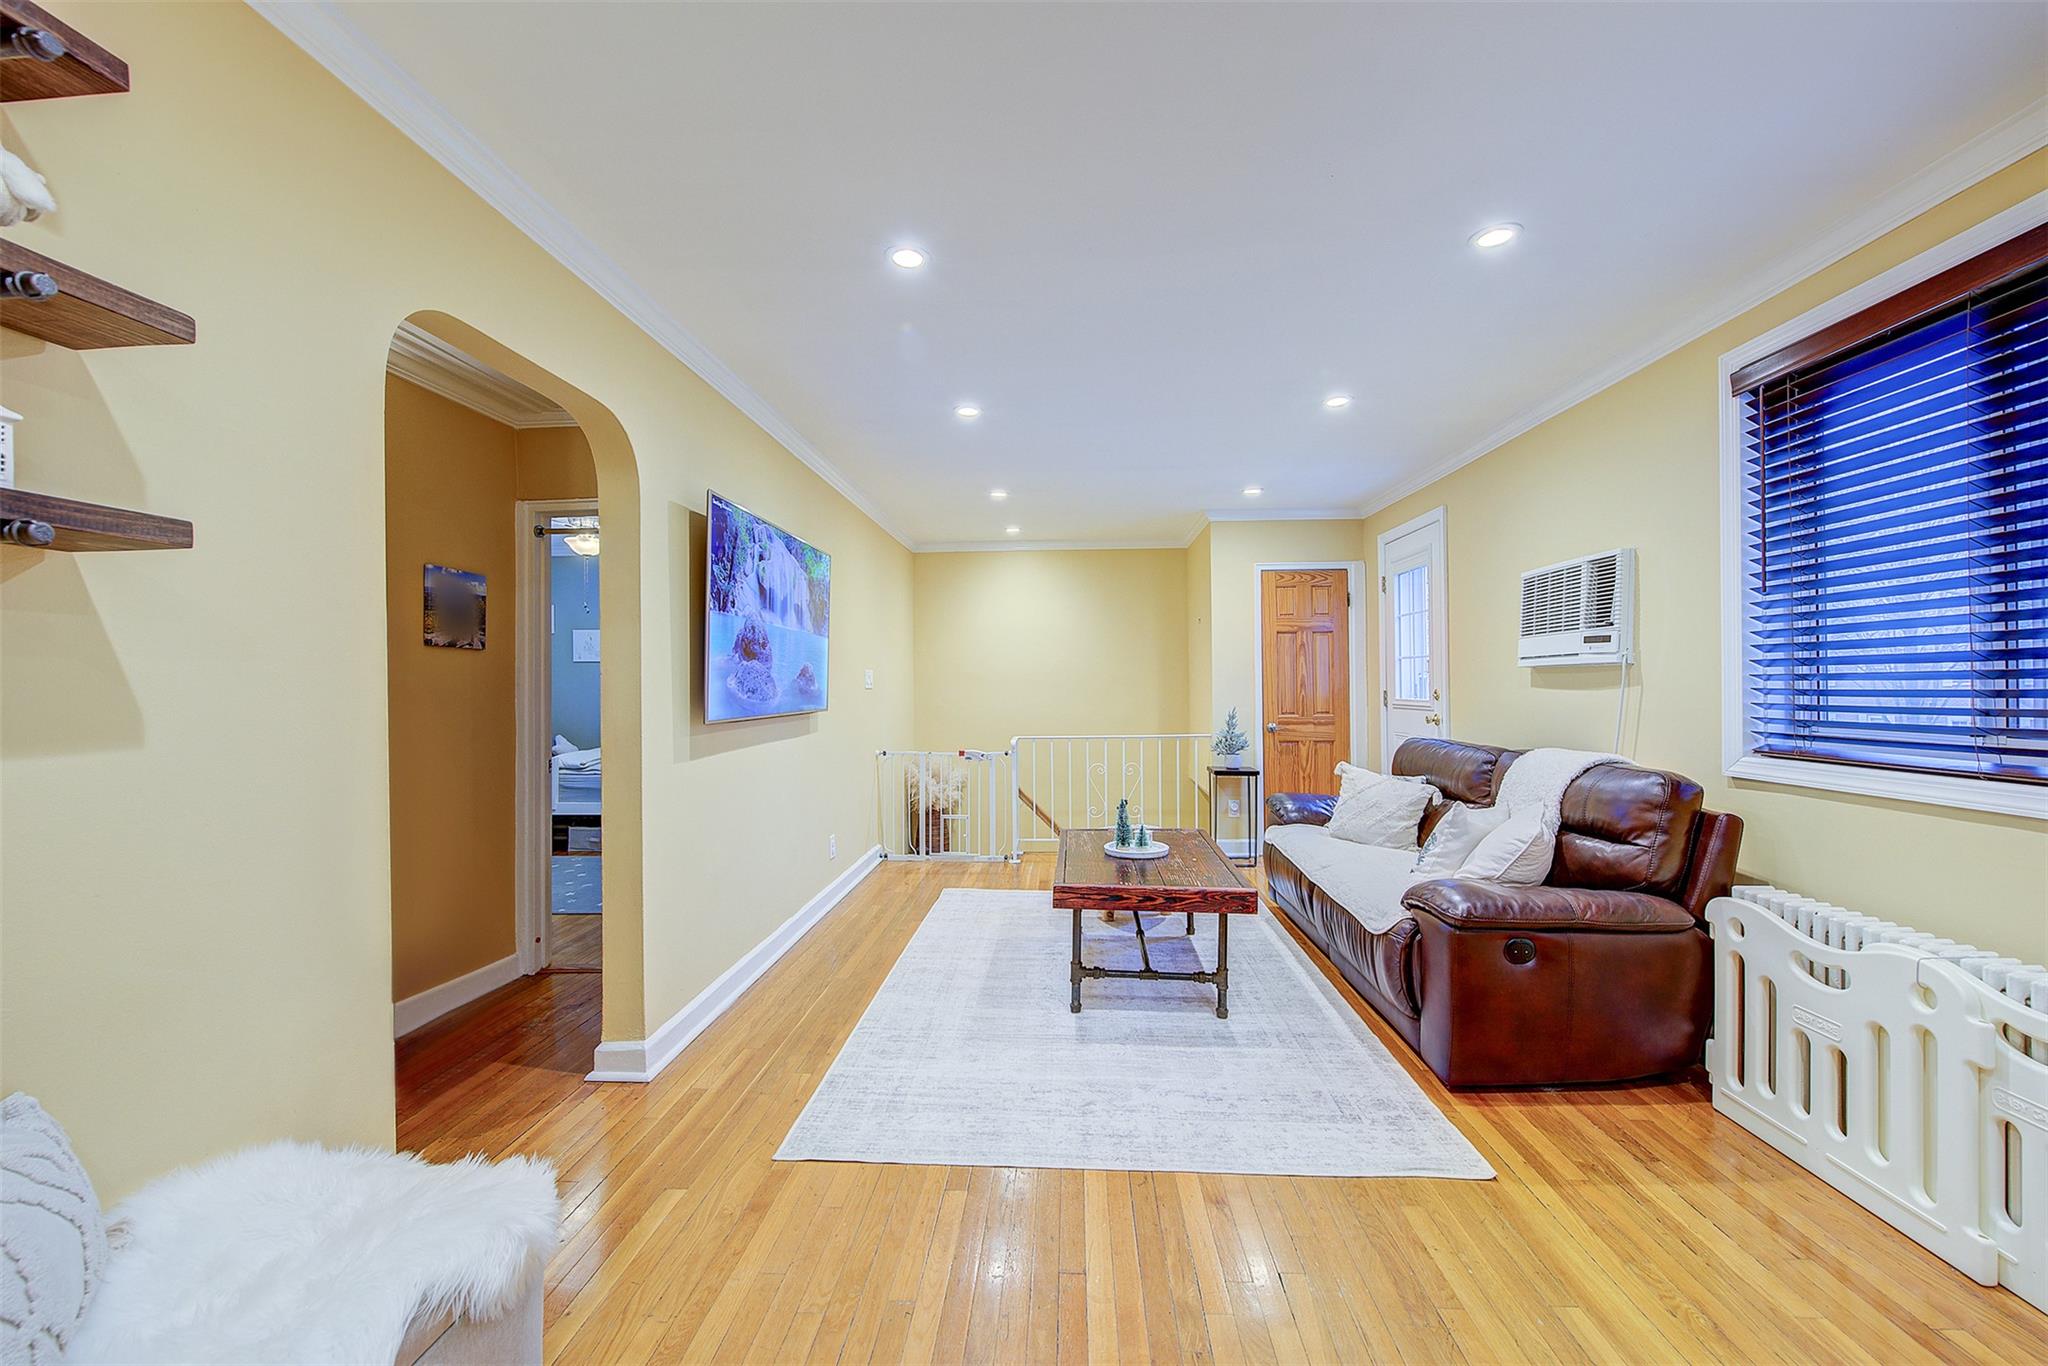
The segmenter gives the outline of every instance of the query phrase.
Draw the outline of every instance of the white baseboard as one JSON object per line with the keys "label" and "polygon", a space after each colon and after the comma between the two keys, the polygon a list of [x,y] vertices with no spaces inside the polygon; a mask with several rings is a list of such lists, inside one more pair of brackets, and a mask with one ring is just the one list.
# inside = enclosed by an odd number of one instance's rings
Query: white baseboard
{"label": "white baseboard", "polygon": [[519,959],[515,953],[394,1004],[394,1037],[402,1037],[447,1013],[516,979],[521,975]]}
{"label": "white baseboard", "polygon": [[863,853],[845,871],[644,1040],[605,1041],[598,1046],[587,1081],[648,1082],[658,1075],[682,1050],[737,1001],[741,995],[883,860],[879,843]]}
{"label": "white baseboard", "polygon": [[1255,853],[1251,840],[1247,838],[1223,839],[1218,840],[1218,846],[1228,858],[1251,858]]}

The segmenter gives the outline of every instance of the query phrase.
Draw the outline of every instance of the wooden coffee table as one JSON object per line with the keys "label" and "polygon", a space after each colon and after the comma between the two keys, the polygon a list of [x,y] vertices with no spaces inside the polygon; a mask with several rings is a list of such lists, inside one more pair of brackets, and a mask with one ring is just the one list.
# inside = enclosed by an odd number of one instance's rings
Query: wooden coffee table
{"label": "wooden coffee table", "polygon": [[[1081,984],[1084,978],[1192,981],[1213,984],[1217,992],[1216,1016],[1227,1019],[1227,951],[1229,918],[1237,914],[1257,914],[1258,894],[1205,831],[1184,829],[1155,830],[1151,834],[1170,849],[1165,857],[1146,860],[1117,859],[1103,852],[1114,831],[1106,829],[1072,829],[1062,832],[1053,882],[1053,906],[1073,913],[1070,1011],[1081,1010]],[[1214,972],[1168,972],[1152,968],[1143,925],[1143,916],[1183,914],[1190,934],[1196,913],[1217,915],[1217,960]],[[1082,914],[1086,911],[1131,913],[1143,965],[1141,970],[1092,967],[1082,961]]]}

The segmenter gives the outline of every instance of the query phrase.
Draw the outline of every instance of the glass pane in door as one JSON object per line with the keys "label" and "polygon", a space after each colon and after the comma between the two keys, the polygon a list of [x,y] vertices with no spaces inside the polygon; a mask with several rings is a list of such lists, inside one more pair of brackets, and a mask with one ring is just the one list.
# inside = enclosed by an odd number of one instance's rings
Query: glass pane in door
{"label": "glass pane in door", "polygon": [[1397,572],[1394,577],[1395,695],[1400,701],[1423,702],[1431,701],[1432,671],[1428,564],[1424,563]]}

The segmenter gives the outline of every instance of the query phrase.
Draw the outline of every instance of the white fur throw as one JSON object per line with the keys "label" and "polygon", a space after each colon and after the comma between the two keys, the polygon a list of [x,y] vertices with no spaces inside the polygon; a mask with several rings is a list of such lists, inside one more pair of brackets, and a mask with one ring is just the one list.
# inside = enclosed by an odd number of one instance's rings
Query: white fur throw
{"label": "white fur throw", "polygon": [[553,1168],[544,1161],[517,1156],[492,1165],[477,1156],[441,1166],[407,1155],[284,1142],[252,1149],[159,1179],[116,1208],[108,1273],[67,1355],[66,1363],[389,1363],[415,1316],[493,1319],[514,1305],[556,1244],[558,1215]]}
{"label": "white fur throw", "polygon": [[63,1129],[32,1096],[16,1092],[0,1103],[0,1362],[8,1366],[42,1366],[58,1362],[93,1298],[109,1257],[105,1224],[95,1192]]}

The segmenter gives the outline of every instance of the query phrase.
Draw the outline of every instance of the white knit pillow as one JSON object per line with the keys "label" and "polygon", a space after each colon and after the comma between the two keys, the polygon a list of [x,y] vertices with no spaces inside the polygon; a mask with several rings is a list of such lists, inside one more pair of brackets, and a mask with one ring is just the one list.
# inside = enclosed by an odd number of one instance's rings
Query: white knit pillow
{"label": "white knit pillow", "polygon": [[1555,832],[1546,813],[1530,810],[1509,817],[1481,840],[1458,870],[1457,877],[1498,882],[1515,886],[1539,885],[1548,874],[1554,854]]}
{"label": "white knit pillow", "polygon": [[87,1308],[103,1274],[108,1251],[104,1219],[96,1195],[62,1128],[32,1097],[17,1092],[0,1101],[0,1264],[0,1362],[55,1366]]}
{"label": "white knit pillow", "polygon": [[1420,819],[1437,794],[1431,785],[1376,774],[1341,763],[1338,768],[1341,789],[1327,829],[1332,836],[1356,843],[1403,849],[1415,849]]}
{"label": "white knit pillow", "polygon": [[1507,813],[1494,807],[1480,808],[1454,801],[1440,818],[1417,858],[1413,870],[1417,875],[1427,877],[1451,877],[1457,875],[1467,859],[1487,836],[1507,821]]}

